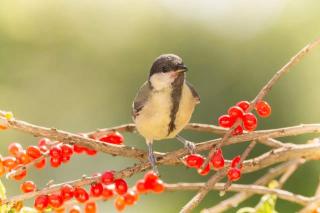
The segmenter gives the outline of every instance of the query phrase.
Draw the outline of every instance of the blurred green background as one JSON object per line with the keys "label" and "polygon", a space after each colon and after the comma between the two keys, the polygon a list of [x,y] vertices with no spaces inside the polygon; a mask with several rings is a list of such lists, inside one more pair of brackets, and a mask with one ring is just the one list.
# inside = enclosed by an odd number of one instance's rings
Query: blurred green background
{"label": "blurred green background", "polygon": [[[320,35],[320,2],[316,0],[302,1],[251,1],[247,0],[229,1],[208,0],[202,1],[181,0],[173,1],[106,1],[64,0],[46,1],[34,0],[22,1],[2,0],[0,6],[0,109],[13,111],[17,118],[48,127],[54,127],[74,132],[85,132],[100,128],[131,122],[130,110],[133,98],[140,85],[145,81],[154,58],[163,53],[175,53],[181,56],[189,68],[188,79],[197,89],[201,96],[201,103],[197,108],[191,121],[216,124],[218,116],[224,113],[228,107],[240,100],[249,100],[254,97],[267,80],[299,50],[306,44]],[[317,49],[300,63],[275,86],[267,98],[273,108],[272,117],[260,121],[259,129],[283,127],[305,123],[315,123],[320,121],[319,106],[320,49]],[[31,169],[27,179],[33,179],[41,188],[52,178],[56,183],[79,178],[83,174],[89,175],[109,169],[119,170],[136,163],[130,159],[99,154],[95,157],[75,156],[71,162],[56,169],[49,168],[39,171]],[[126,212],[177,212],[195,194],[192,192],[177,192],[142,196],[136,206],[127,208]],[[286,189],[309,196],[314,193],[320,169],[318,162],[310,162],[298,170],[285,185]],[[176,167],[162,167],[160,169],[163,180],[170,183],[206,181],[209,177],[201,177],[193,170],[188,170],[182,166]],[[0,146],[2,156],[7,154],[7,145],[14,141],[20,142],[25,146],[36,143],[36,139],[28,135],[14,131],[0,132]],[[182,147],[174,140],[156,143],[155,148],[158,151],[169,151]],[[146,148],[144,141],[139,135],[126,134],[126,145]],[[221,200],[216,192],[211,192],[195,211],[211,206]],[[295,212],[300,206],[280,200],[277,205],[278,212]],[[195,141],[201,141],[217,136],[184,132],[184,136]],[[226,157],[233,157],[246,147],[242,144],[224,149]],[[4,180],[10,195],[19,194],[19,188],[16,182]],[[114,212],[113,201],[99,203],[101,212]],[[240,182],[249,183],[257,179],[262,172],[244,175]],[[287,138],[283,141],[302,143],[315,135]],[[240,206],[254,206],[260,197],[256,196]],[[259,145],[251,156],[255,156],[265,151],[265,147]],[[141,173],[128,180],[131,185],[140,177]],[[228,212],[236,212],[234,208]]]}

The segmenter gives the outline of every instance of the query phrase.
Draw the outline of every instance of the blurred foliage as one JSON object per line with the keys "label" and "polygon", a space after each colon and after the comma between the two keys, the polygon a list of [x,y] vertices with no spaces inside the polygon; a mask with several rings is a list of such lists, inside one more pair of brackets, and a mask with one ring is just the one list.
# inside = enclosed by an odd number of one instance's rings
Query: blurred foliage
{"label": "blurred foliage", "polygon": [[[36,124],[63,129],[74,132],[84,132],[99,128],[131,122],[130,111],[132,100],[139,86],[146,80],[150,66],[155,57],[163,53],[175,53],[181,56],[189,68],[188,79],[197,89],[201,96],[202,103],[196,108],[192,121],[204,123],[216,123],[218,116],[225,112],[229,106],[242,99],[247,100],[253,98],[267,80],[301,48],[319,35],[320,24],[319,1],[314,0],[304,1],[251,1],[247,0],[233,1],[204,0],[200,1],[183,0],[143,1],[102,1],[68,0],[42,1],[38,0],[18,1],[2,0],[0,8],[0,109],[13,111],[16,117]],[[320,121],[319,106],[320,49],[318,49],[299,64],[275,86],[267,98],[273,108],[273,113],[270,119],[261,120],[259,128],[274,128],[305,123],[314,123]],[[84,156],[75,157],[72,162],[57,169],[49,168],[41,171],[31,170],[27,178],[35,180],[41,188],[51,179],[59,182],[78,178],[83,174],[90,174],[107,169],[119,169],[134,164],[132,159],[115,158],[102,154],[92,158]],[[128,208],[126,212],[177,212],[192,196],[194,192],[178,192],[159,195],[142,196],[137,206]],[[288,182],[285,187],[294,192],[312,196],[314,192],[320,168],[317,162],[312,162],[299,169]],[[168,182],[189,181],[205,181],[209,177],[200,177],[192,170],[187,170],[183,167],[159,167],[163,179]],[[0,133],[2,155],[7,155],[6,146],[13,141],[19,141],[25,146],[35,143],[35,139],[25,134],[12,131]],[[175,140],[156,143],[155,149],[159,151],[168,151],[182,147]],[[196,210],[209,207],[220,200],[217,192],[211,192]],[[126,134],[126,143],[131,146],[145,148],[144,140],[139,136]],[[276,207],[279,212],[294,212],[300,206],[279,200]],[[204,141],[213,135],[186,132],[182,134],[195,141]],[[232,157],[245,148],[245,144],[225,148],[226,157]],[[4,180],[9,196],[19,193],[18,184]],[[249,183],[258,178],[263,172],[245,175],[240,182]],[[100,203],[100,208],[107,212],[114,212],[112,202]],[[287,141],[300,143],[313,136],[311,135],[285,139]],[[257,196],[240,206],[253,206],[260,198]],[[256,149],[252,156],[260,154],[266,149],[261,146]],[[131,184],[142,175],[138,175],[128,180]],[[228,212],[236,212],[234,208]]]}

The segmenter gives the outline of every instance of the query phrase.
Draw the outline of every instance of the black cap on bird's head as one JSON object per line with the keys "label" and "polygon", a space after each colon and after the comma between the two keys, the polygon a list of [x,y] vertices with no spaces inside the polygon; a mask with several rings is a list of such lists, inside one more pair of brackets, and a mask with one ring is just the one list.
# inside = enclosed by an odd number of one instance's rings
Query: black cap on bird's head
{"label": "black cap on bird's head", "polygon": [[180,57],[174,54],[163,54],[156,58],[156,59],[152,65],[149,77],[156,73],[164,73],[174,71],[180,72],[184,72],[187,71],[187,68]]}

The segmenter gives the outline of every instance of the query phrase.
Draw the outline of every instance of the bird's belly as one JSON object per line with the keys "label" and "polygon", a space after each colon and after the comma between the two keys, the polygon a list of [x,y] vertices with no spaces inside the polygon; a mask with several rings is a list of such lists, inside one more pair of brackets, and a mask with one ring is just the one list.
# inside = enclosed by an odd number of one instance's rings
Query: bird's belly
{"label": "bird's belly", "polygon": [[160,92],[153,94],[153,95],[136,118],[135,121],[138,132],[147,139],[152,140],[160,140],[166,138],[168,135],[168,125],[170,121],[170,114],[172,106],[171,101],[171,91],[164,91]]}

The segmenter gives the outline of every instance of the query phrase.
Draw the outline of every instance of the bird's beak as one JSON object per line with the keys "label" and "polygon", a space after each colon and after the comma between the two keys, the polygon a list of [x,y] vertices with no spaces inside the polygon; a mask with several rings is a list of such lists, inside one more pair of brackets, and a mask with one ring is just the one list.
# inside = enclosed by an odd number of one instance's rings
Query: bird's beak
{"label": "bird's beak", "polygon": [[180,64],[182,65],[178,65],[177,70],[177,72],[184,72],[188,71],[187,65],[186,67],[184,64]]}

